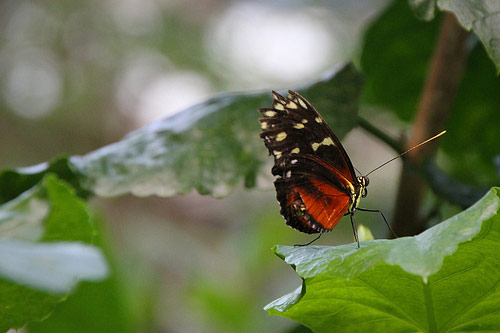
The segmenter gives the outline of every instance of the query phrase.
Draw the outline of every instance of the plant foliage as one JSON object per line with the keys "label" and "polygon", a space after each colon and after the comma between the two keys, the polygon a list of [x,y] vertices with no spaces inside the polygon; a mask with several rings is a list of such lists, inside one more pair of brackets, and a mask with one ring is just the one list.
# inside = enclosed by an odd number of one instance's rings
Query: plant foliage
{"label": "plant foliage", "polygon": [[41,182],[14,199],[0,206],[0,289],[2,293],[2,307],[0,311],[0,330],[5,331],[13,327],[22,327],[26,322],[37,319],[41,319],[51,312],[55,304],[64,300],[67,294],[79,280],[101,280],[107,276],[107,264],[100,250],[91,245],[95,235],[91,217],[84,202],[75,196],[71,188],[55,176],[49,174],[44,177]]}
{"label": "plant foliage", "polygon": [[274,252],[291,266],[303,280],[302,286],[293,292],[269,304],[266,308],[270,313],[290,318],[299,322],[317,332],[347,331],[352,332],[385,332],[401,331],[410,332],[493,331],[500,327],[500,269],[497,264],[500,260],[500,188],[491,190],[483,199],[464,212],[441,223],[417,236],[388,240],[363,241],[359,250],[355,244],[333,247],[319,246],[299,247],[277,246]]}
{"label": "plant foliage", "polygon": [[498,27],[500,24],[500,16],[498,4],[497,0],[478,0],[474,1],[464,0],[408,0],[418,17],[427,20],[433,19],[435,15],[435,11],[436,7],[440,10],[454,13],[462,26],[466,29],[473,32],[481,41],[488,54],[495,64],[498,74],[500,74],[500,31]]}
{"label": "plant foliage", "polygon": [[[249,188],[270,184],[270,159],[260,139],[257,108],[271,104],[270,90],[255,92],[223,93],[128,134],[122,140],[80,156],[62,157],[32,167],[1,171],[0,177],[0,291],[2,298],[0,313],[0,329],[19,328],[30,322],[46,318],[58,303],[65,301],[79,281],[102,281],[98,284],[84,283],[65,308],[57,309],[54,322],[32,323],[28,329],[43,332],[65,327],[66,331],[132,331],[133,322],[119,297],[100,297],[112,288],[117,295],[124,290],[118,277],[105,280],[109,270],[96,229],[95,221],[85,202],[92,194],[107,197],[125,194],[171,196],[195,191],[220,198],[241,184]],[[430,332],[500,330],[500,247],[499,189],[493,189],[473,207],[417,236],[390,240],[364,241],[360,250],[353,244],[336,247],[275,247],[275,253],[293,267],[304,283],[297,289],[265,307],[270,313],[295,320],[318,332],[341,331],[415,331]],[[358,125],[360,104],[393,113],[402,121],[410,121],[414,116],[439,26],[436,10],[453,12],[462,26],[473,34],[467,67],[449,121],[448,133],[443,143],[452,175],[483,185],[490,185],[496,176],[491,159],[498,154],[499,130],[500,81],[493,73],[491,59],[500,73],[500,14],[496,0],[409,0],[410,8],[406,2],[396,1],[367,29],[360,62],[362,73],[351,64],[337,66],[329,74],[306,86],[291,88],[300,91],[325,117],[340,138]],[[243,313],[247,302],[237,299],[219,306],[227,312]],[[201,290],[199,294],[213,304],[231,297]],[[75,320],[84,311],[96,320],[81,325]],[[115,321],[107,320],[108,313]]]}

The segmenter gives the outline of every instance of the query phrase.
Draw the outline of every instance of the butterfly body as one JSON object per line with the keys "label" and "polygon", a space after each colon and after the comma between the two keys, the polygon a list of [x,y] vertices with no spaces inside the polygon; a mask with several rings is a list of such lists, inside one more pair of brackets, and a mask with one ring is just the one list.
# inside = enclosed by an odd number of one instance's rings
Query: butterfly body
{"label": "butterfly body", "polygon": [[271,107],[258,110],[264,116],[260,120],[262,131],[261,136],[270,154],[274,156],[274,165],[271,173],[277,177],[274,183],[277,193],[277,198],[281,208],[281,213],[288,225],[302,232],[309,233],[323,233],[331,231],[344,215],[350,215],[356,240],[358,241],[353,219],[361,198],[367,195],[366,188],[369,182],[368,177],[356,176],[353,165],[341,143],[321,116],[308,101],[296,92],[290,91],[286,98],[273,91],[274,100]]}

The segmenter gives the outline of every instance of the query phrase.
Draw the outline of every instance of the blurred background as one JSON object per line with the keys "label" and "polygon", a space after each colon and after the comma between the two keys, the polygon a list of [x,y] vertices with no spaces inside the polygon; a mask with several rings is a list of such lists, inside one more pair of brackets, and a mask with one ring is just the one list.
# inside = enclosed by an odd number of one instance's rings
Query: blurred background
{"label": "blurred background", "polygon": [[[141,0],[33,1],[3,0],[0,8],[0,168],[34,165],[62,154],[73,155],[83,154],[118,140],[127,133],[154,120],[171,115],[218,92],[231,91],[294,89],[316,79],[335,65],[358,55],[363,29],[388,1],[335,1],[335,6],[322,2],[190,0]],[[116,274],[100,288],[84,283],[67,302],[61,304],[46,322],[29,326],[27,331],[87,331],[96,326],[101,331],[164,332],[283,332],[294,329],[295,324],[288,320],[269,316],[262,309],[266,304],[299,286],[300,280],[289,267],[272,253],[271,247],[276,244],[306,243],[313,238],[288,228],[280,216],[274,190],[270,182],[268,191],[236,189],[229,197],[219,200],[193,193],[173,198],[138,198],[127,196],[112,199],[94,198],[91,203],[101,224],[103,236]],[[343,140],[356,168],[366,173],[394,155],[392,151],[359,130],[354,130]],[[390,220],[400,162],[396,161],[374,175],[364,207],[381,209]],[[331,245],[352,242],[351,226],[346,219],[330,234],[324,236],[317,243]],[[405,126],[389,115],[373,114],[372,120],[396,138]],[[377,239],[385,237],[387,229],[380,217],[361,213],[357,219],[369,227]]]}

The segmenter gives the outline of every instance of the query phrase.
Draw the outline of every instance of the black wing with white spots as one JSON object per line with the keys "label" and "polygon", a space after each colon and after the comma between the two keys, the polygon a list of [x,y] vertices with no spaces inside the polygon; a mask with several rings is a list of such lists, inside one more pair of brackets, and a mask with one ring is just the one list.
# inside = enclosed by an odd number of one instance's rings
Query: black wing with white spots
{"label": "black wing with white spots", "polygon": [[286,168],[283,164],[286,159],[291,159],[295,156],[305,157],[309,155],[316,156],[343,174],[349,181],[354,183],[356,179],[354,169],[346,152],[338,139],[322,117],[307,100],[298,93],[291,90],[286,98],[273,91],[274,100],[271,108],[263,108],[258,111],[264,116],[260,121],[262,132],[260,136],[264,139],[266,146],[275,159],[274,175],[283,177]]}
{"label": "black wing with white spots", "polygon": [[330,231],[348,210],[352,200],[353,193],[357,192],[359,185],[355,175],[353,166],[340,142],[318,112],[298,93],[289,90],[289,95],[285,98],[273,91],[274,100],[271,107],[258,110],[264,116],[260,120],[262,131],[261,135],[270,154],[274,156],[275,163],[272,170],[273,175],[278,177],[275,182],[277,197],[281,207],[281,213],[291,227],[307,233],[316,233]]}

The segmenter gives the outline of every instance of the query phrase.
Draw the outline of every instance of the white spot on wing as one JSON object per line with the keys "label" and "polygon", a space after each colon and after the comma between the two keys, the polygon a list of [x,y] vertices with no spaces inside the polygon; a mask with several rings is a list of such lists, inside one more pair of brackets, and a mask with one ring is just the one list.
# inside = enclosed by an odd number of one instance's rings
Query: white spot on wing
{"label": "white spot on wing", "polygon": [[335,145],[331,137],[328,137],[324,139],[321,143],[323,145]]}
{"label": "white spot on wing", "polygon": [[276,136],[276,140],[279,141],[283,141],[287,136],[286,132],[281,132]]}
{"label": "white spot on wing", "polygon": [[296,159],[292,160],[291,159],[291,163],[292,165],[297,163],[299,161]]}
{"label": "white spot on wing", "polygon": [[268,117],[272,117],[276,115],[277,113],[274,111],[267,111],[263,114]]}
{"label": "white spot on wing", "polygon": [[305,109],[307,109],[307,105],[306,104],[303,100],[299,98],[298,101],[301,106]]}
{"label": "white spot on wing", "polygon": [[312,145],[311,145],[314,151],[315,151],[320,147],[318,146],[325,145],[331,145],[335,146],[335,144],[332,139],[331,137],[325,137],[322,142],[316,143],[312,143]]}
{"label": "white spot on wing", "polygon": [[[300,150],[298,147],[293,149],[292,148],[291,153],[296,154],[297,154],[301,151]],[[293,165],[293,160],[292,163]]]}
{"label": "white spot on wing", "polygon": [[283,103],[282,99],[277,94],[273,93],[273,96],[274,100],[280,103]]}
{"label": "white spot on wing", "polygon": [[322,119],[320,117],[316,117],[315,120],[317,123],[322,123]]}
{"label": "white spot on wing", "polygon": [[273,154],[277,159],[281,158],[282,154],[282,152],[280,151],[275,150],[274,152],[273,150]]}
{"label": "white spot on wing", "polygon": [[303,129],[304,127],[305,126],[301,123],[298,123],[293,126],[293,127],[297,129]]}
{"label": "white spot on wing", "polygon": [[290,178],[292,174],[292,171],[290,170],[286,172],[286,178]]}
{"label": "white spot on wing", "polygon": [[289,101],[291,102],[288,102],[286,106],[291,109],[296,109],[298,108],[297,103],[296,105],[293,101]]}
{"label": "white spot on wing", "polygon": [[301,123],[302,122],[304,124],[308,123],[308,120],[306,119],[302,119]]}
{"label": "white spot on wing", "polygon": [[283,111],[285,109],[283,105],[279,103],[275,103],[274,105],[273,103],[273,107],[278,110]]}
{"label": "white spot on wing", "polygon": [[261,128],[263,129],[267,129],[267,122],[261,122]]}

